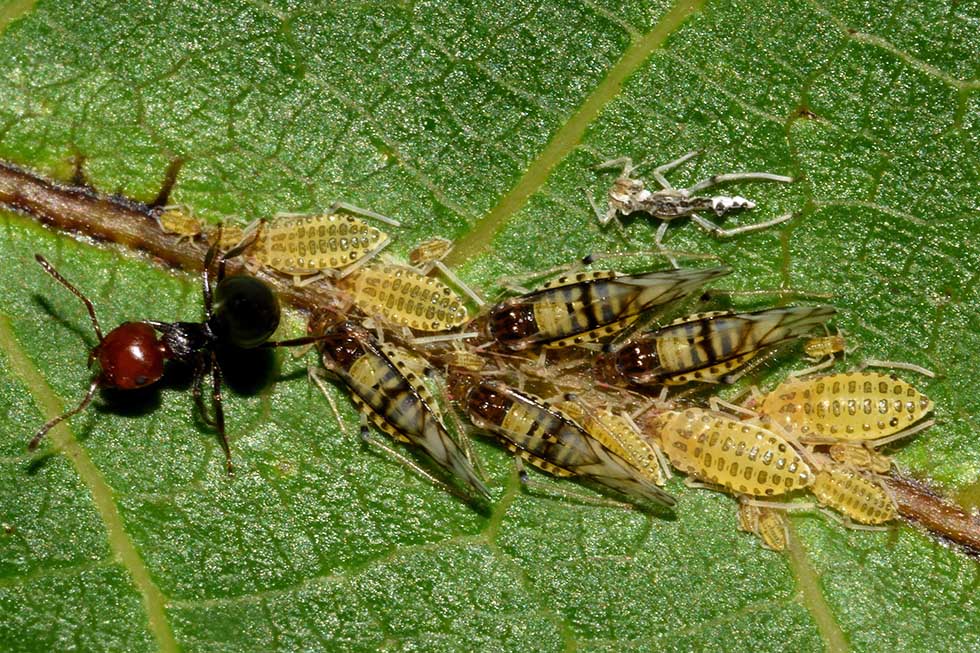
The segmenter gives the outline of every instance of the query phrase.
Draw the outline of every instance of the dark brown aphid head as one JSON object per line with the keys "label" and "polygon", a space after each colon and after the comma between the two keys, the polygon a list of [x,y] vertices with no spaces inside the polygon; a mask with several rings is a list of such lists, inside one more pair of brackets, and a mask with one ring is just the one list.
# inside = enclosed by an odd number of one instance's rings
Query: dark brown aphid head
{"label": "dark brown aphid head", "polygon": [[627,343],[614,353],[606,354],[610,359],[617,374],[622,377],[636,383],[650,383],[659,378],[656,372],[661,367],[661,362],[655,340],[645,341],[641,339]]}
{"label": "dark brown aphid head", "polygon": [[467,393],[465,399],[465,408],[471,419],[478,425],[500,425],[503,421],[512,402],[505,394],[500,391],[498,382],[485,381],[472,386]]}
{"label": "dark brown aphid head", "polygon": [[491,309],[488,323],[489,333],[498,343],[512,350],[522,350],[528,347],[533,341],[533,337],[540,331],[534,315],[533,305],[516,298],[502,302]]}
{"label": "dark brown aphid head", "polygon": [[328,329],[318,338],[316,346],[326,362],[331,361],[342,369],[349,370],[356,360],[365,354],[366,348],[374,339],[367,330],[357,324],[348,321],[333,326]]}

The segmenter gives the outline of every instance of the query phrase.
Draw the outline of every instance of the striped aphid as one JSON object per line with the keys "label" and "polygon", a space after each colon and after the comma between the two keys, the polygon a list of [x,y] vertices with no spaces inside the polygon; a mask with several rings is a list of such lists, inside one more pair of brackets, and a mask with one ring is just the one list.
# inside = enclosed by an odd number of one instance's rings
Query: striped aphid
{"label": "striped aphid", "polygon": [[805,335],[813,329],[822,325],[836,313],[831,306],[802,306],[770,309],[744,313],[725,311],[701,313],[681,318],[657,330],[634,337],[614,351],[601,356],[597,363],[597,369],[612,382],[622,379],[629,383],[640,385],[673,385],[691,382],[725,382],[731,373],[760,354],[789,341]]}
{"label": "striped aphid", "polygon": [[814,481],[810,467],[787,440],[773,432],[760,426],[736,419],[724,413],[697,408],[690,408],[683,411],[667,411],[645,419],[642,424],[644,431],[661,442],[663,450],[673,466],[685,473],[736,493],[754,496],[775,496],[809,486]]}
{"label": "striped aphid", "polygon": [[[435,462],[460,479],[482,497],[489,498],[489,493],[462,449],[447,431],[434,398],[412,369],[412,355],[392,344],[379,343],[365,328],[351,322],[344,322],[328,328],[316,344],[326,371],[343,382],[349,390],[355,406],[378,428],[396,440],[422,448]],[[418,467],[412,468],[436,483],[440,482]]]}
{"label": "striped aphid", "polygon": [[685,297],[704,284],[731,272],[727,266],[707,269],[678,269],[626,275],[610,271],[581,272],[561,277],[528,294],[507,299],[491,308],[488,320],[489,333],[501,346],[520,352],[532,346],[563,347],[585,343],[617,333],[639,319],[644,312]]}
{"label": "striped aphid", "polygon": [[654,485],[641,471],[592,436],[567,414],[537,397],[497,381],[475,379],[462,385],[466,389],[461,402],[464,410],[474,425],[495,435],[506,448],[531,464],[557,477],[582,477],[611,488],[630,497],[643,499],[669,506],[676,504],[674,498]]}

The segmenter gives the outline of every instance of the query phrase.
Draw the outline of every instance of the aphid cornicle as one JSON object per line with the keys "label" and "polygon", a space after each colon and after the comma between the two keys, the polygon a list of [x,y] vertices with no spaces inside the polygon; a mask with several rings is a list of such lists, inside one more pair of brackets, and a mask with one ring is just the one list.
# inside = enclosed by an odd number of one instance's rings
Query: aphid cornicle
{"label": "aphid cornicle", "polygon": [[669,506],[675,505],[674,498],[657,487],[627,461],[593,438],[569,416],[539,398],[496,381],[482,381],[471,384],[462,401],[465,411],[474,425],[494,434],[511,451],[538,468],[559,477],[581,476],[633,497],[637,497]]}
{"label": "aphid cornicle", "polygon": [[673,466],[685,473],[735,492],[752,496],[774,496],[806,487],[812,483],[813,477],[809,466],[785,439],[762,427],[735,419],[725,414],[698,408],[691,408],[683,411],[668,411],[648,418],[643,426],[645,432],[660,440],[664,451]]}
{"label": "aphid cornicle", "polygon": [[894,502],[883,487],[853,471],[834,466],[817,471],[811,490],[819,503],[837,511],[856,522],[864,524],[880,524],[897,519],[898,515]]}
{"label": "aphid cornicle", "polygon": [[799,438],[850,441],[874,440],[898,433],[913,425],[933,410],[933,402],[909,384],[895,376],[881,373],[863,371],[822,375],[814,377],[788,380],[763,397],[753,409]]}
{"label": "aphid cornicle", "polygon": [[412,371],[406,361],[409,355],[393,345],[379,343],[366,329],[352,322],[344,322],[328,329],[318,338],[317,347],[326,370],[342,381],[350,391],[355,404],[375,426],[395,439],[421,448],[438,464],[465,482],[482,497],[489,498],[489,493],[462,450],[447,432],[434,400],[422,381]]}
{"label": "aphid cornicle", "polygon": [[660,329],[634,337],[615,351],[601,357],[597,364],[597,370],[609,369],[616,376],[638,385],[662,384],[666,385],[681,384],[693,381],[717,382],[765,350],[804,335],[814,328],[823,324],[835,314],[835,309],[829,306],[799,307],[769,309],[745,313],[722,311],[696,314],[681,318]]}
{"label": "aphid cornicle", "polygon": [[[202,322],[163,322],[150,320],[123,323],[104,336],[91,302],[61,275],[39,253],[35,259],[47,272],[81,300],[86,307],[99,342],[90,353],[89,362],[98,361],[99,371],[92,380],[88,392],[77,407],[47,422],[30,441],[28,448],[33,450],[52,427],[83,410],[91,401],[99,388],[134,389],[151,385],[162,378],[165,360],[175,360],[191,366],[194,372],[193,393],[203,419],[217,429],[226,458],[227,470],[232,471],[230,449],[225,431],[221,391],[222,377],[215,350],[220,346],[248,349],[261,346],[276,347],[303,343],[294,341],[268,342],[280,322],[280,307],[275,293],[259,279],[245,275],[224,277],[225,260],[240,253],[240,248],[228,252],[219,258],[217,275],[213,278],[213,264],[217,256],[217,245],[212,245],[205,258],[202,280],[205,318]],[[204,379],[209,371],[212,379],[212,404],[215,415],[213,420],[207,415],[201,398]]]}
{"label": "aphid cornicle", "polygon": [[614,334],[637,320],[643,312],[685,297],[705,283],[729,273],[728,267],[705,269],[678,269],[625,275],[610,271],[581,272],[568,276],[563,276],[526,295],[507,299],[492,308],[489,315],[489,333],[498,343],[512,350],[523,350],[532,346],[561,347],[583,343]]}
{"label": "aphid cornicle", "polygon": [[341,288],[349,292],[355,304],[368,314],[378,314],[391,323],[422,331],[442,331],[461,325],[469,319],[462,299],[446,285],[437,279],[423,275],[411,268],[388,264],[377,264],[362,267],[338,282]]}

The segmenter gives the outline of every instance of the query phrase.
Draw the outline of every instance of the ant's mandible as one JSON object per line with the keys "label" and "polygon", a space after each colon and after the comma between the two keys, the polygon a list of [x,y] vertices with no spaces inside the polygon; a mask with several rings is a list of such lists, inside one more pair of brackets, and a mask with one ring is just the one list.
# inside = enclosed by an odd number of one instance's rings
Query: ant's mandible
{"label": "ant's mandible", "polygon": [[[36,260],[49,274],[81,300],[88,312],[99,343],[89,353],[88,365],[98,361],[98,372],[93,378],[86,394],[77,406],[43,425],[27,445],[32,452],[52,427],[84,410],[91,402],[99,387],[127,390],[145,387],[157,382],[163,376],[165,360],[175,360],[193,368],[193,397],[204,421],[217,430],[225,454],[228,473],[233,471],[230,450],[225,430],[221,391],[222,375],[216,352],[219,346],[228,345],[243,349],[300,345],[315,341],[316,336],[277,342],[267,341],[280,324],[280,308],[277,296],[271,288],[259,279],[246,275],[225,276],[225,261],[238,255],[250,245],[251,241],[240,244],[218,257],[217,274],[212,279],[212,270],[217,254],[217,243],[205,255],[202,279],[205,318],[202,322],[163,322],[151,320],[123,323],[104,336],[91,301],[68,281],[40,254],[35,255]],[[203,399],[203,382],[210,371],[214,419],[209,418]]]}

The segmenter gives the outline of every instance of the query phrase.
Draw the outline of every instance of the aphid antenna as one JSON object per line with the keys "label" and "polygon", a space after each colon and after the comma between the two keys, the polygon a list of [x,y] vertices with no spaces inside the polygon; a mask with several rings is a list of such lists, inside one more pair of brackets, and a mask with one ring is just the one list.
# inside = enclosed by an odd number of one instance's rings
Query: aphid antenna
{"label": "aphid antenna", "polygon": [[893,525],[871,525],[858,523],[845,516],[839,514],[825,507],[820,507],[819,511],[832,520],[845,528],[853,530],[877,532],[887,532],[892,530],[896,527]]}
{"label": "aphid antenna", "polygon": [[436,260],[430,264],[440,271],[444,277],[471,299],[479,307],[484,307],[487,302],[467,284],[460,279],[457,275],[440,260]]}
{"label": "aphid antenna", "polygon": [[[66,279],[49,263],[45,257],[40,254],[35,254],[35,259],[46,272],[78,298],[84,305],[88,312],[93,328],[100,343],[105,339],[93,305],[91,301],[80,291]],[[90,354],[89,363],[90,365],[92,358]]]}
{"label": "aphid antenna", "polygon": [[791,371],[787,375],[788,378],[793,379],[801,379],[822,371],[834,366],[836,362],[836,358],[831,356],[819,363],[803,369]]}
{"label": "aphid antenna", "polygon": [[99,377],[97,376],[90,382],[90,386],[86,394],[76,407],[50,420],[43,425],[31,439],[27,447],[28,451],[34,451],[47,433],[54,427],[63,421],[83,411],[92,401],[100,385]]}
{"label": "aphid antenna", "polygon": [[473,339],[479,337],[479,332],[473,331],[468,332],[452,333],[420,337],[415,337],[405,340],[412,345],[426,345],[447,342],[455,342]]}
{"label": "aphid antenna", "polygon": [[368,209],[363,208],[346,202],[339,201],[333,203],[327,210],[328,214],[337,212],[341,210],[364,217],[369,218],[397,227],[402,227],[400,222],[387,216]]}
{"label": "aphid antenna", "polygon": [[915,364],[904,362],[887,360],[871,359],[865,359],[856,371],[862,371],[870,367],[892,369],[900,369],[914,372],[929,378],[936,378],[936,374],[930,370],[921,366]]}
{"label": "aphid antenna", "polygon": [[740,415],[752,418],[759,417],[756,412],[737,404],[722,399],[716,396],[712,396],[709,400],[709,405],[712,410],[720,412],[727,412],[734,415]]}
{"label": "aphid antenna", "polygon": [[812,502],[783,502],[762,500],[744,495],[740,499],[743,503],[761,508],[765,508],[787,512],[808,512],[819,508],[817,504]]}
{"label": "aphid antenna", "polygon": [[897,440],[907,438],[931,427],[936,423],[936,419],[930,419],[921,423],[889,436],[869,441],[866,444],[872,448],[877,449]]}

